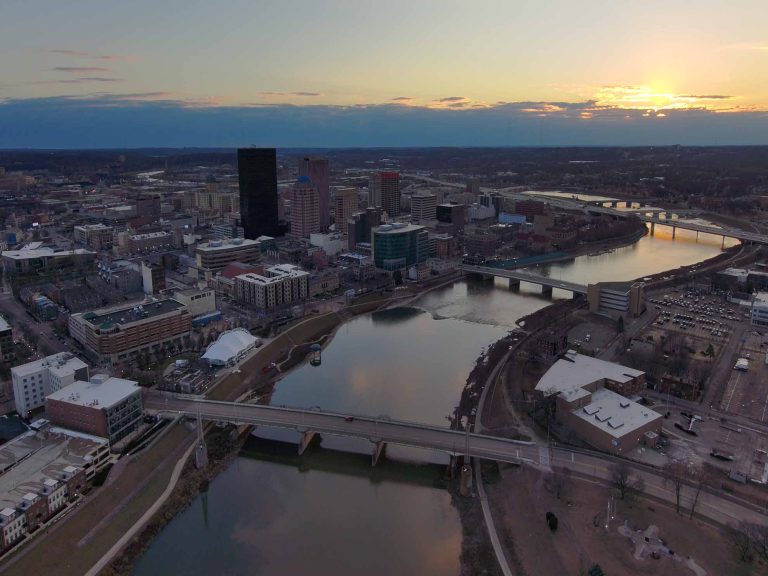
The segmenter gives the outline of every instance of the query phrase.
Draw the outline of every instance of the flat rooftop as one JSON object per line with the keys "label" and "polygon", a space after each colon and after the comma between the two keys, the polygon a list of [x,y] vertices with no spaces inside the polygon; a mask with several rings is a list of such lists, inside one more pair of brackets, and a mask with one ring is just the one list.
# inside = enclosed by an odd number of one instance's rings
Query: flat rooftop
{"label": "flat rooftop", "polygon": [[218,240],[200,244],[196,248],[196,250],[202,252],[212,252],[250,248],[257,247],[261,244],[259,240],[235,238],[227,240]]}
{"label": "flat rooftop", "polygon": [[619,394],[604,388],[601,388],[592,393],[591,403],[586,406],[573,410],[572,414],[616,438],[620,438],[651,422],[661,419],[662,415]]}
{"label": "flat rooftop", "polygon": [[47,399],[55,400],[86,407],[103,408],[108,408],[120,402],[141,389],[135,381],[112,377],[107,378],[103,375],[96,375],[89,381],[77,381],[50,394]]}
{"label": "flat rooftop", "polygon": [[401,223],[394,223],[390,224],[386,224],[376,227],[373,231],[378,234],[400,234],[425,229],[425,227],[420,225]]}
{"label": "flat rooftop", "polygon": [[643,375],[642,371],[577,353],[570,349],[563,358],[558,360],[542,377],[534,388],[547,396],[583,387],[594,382],[604,379],[608,379],[615,382],[624,383],[628,382]]}
{"label": "flat rooftop", "polygon": [[11,372],[21,377],[39,372],[44,368],[48,368],[59,376],[71,373],[78,370],[89,366],[70,352],[62,352],[31,362],[11,368]]}
{"label": "flat rooftop", "polygon": [[153,302],[146,302],[124,305],[118,308],[99,310],[83,314],[83,318],[95,326],[107,324],[125,324],[150,318],[172,312],[181,308],[185,308],[185,305],[173,299],[166,299]]}
{"label": "flat rooftop", "polygon": [[0,508],[19,506],[26,494],[40,492],[46,479],[57,478],[70,466],[82,468],[91,461],[89,454],[98,448],[108,446],[106,439],[49,426],[39,432],[29,431],[3,445],[0,449]]}
{"label": "flat rooftop", "polygon": [[35,259],[43,257],[62,257],[76,255],[96,255],[96,252],[83,249],[66,250],[58,251],[48,247],[43,248],[14,250],[2,252],[2,257],[16,260]]}

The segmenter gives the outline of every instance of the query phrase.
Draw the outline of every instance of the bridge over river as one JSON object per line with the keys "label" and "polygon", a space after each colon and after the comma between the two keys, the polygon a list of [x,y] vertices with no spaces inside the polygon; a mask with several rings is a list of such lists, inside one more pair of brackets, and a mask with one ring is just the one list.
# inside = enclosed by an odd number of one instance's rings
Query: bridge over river
{"label": "bridge over river", "polygon": [[539,447],[535,443],[462,432],[439,427],[389,419],[385,417],[375,418],[316,410],[205,400],[168,394],[161,395],[153,394],[145,397],[145,407],[160,412],[182,414],[189,417],[240,424],[249,424],[292,429],[304,434],[298,452],[303,453],[316,433],[363,438],[369,440],[373,445],[372,461],[374,466],[387,443],[436,450],[458,455],[467,453],[471,456],[512,463],[540,461]]}

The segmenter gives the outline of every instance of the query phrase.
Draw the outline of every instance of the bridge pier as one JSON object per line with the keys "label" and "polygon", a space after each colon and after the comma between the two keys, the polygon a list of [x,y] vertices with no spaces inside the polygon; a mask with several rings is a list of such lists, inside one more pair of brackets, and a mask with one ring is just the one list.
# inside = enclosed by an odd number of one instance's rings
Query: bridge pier
{"label": "bridge pier", "polygon": [[520,280],[509,278],[508,282],[509,288],[509,290],[516,292],[519,292],[520,288]]}
{"label": "bridge pier", "polygon": [[460,494],[465,497],[471,496],[472,492],[473,483],[472,478],[472,467],[468,460],[461,466],[460,477]]}
{"label": "bridge pier", "polygon": [[376,466],[381,458],[385,456],[386,447],[386,443],[382,441],[378,441],[374,443],[374,448],[372,456],[372,467]]}
{"label": "bridge pier", "polygon": [[543,285],[542,286],[542,295],[548,298],[552,298],[553,289],[551,286]]}
{"label": "bridge pier", "polygon": [[301,441],[298,446],[298,453],[301,457],[311,443],[315,437],[316,432],[312,431],[307,431],[303,433]]}
{"label": "bridge pier", "polygon": [[655,222],[651,222],[650,232],[650,236],[654,236],[655,232]]}
{"label": "bridge pier", "polygon": [[677,226],[673,226],[672,229],[672,239],[675,239],[676,235]]}
{"label": "bridge pier", "polygon": [[726,236],[722,236],[721,250],[725,250],[724,249],[725,240]]}

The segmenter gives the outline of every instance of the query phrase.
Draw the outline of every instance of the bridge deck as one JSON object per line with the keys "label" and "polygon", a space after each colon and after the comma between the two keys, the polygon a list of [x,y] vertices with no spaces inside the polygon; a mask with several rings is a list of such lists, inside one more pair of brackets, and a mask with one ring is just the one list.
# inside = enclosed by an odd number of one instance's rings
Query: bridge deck
{"label": "bridge deck", "polygon": [[162,412],[181,414],[189,417],[243,424],[254,424],[345,436],[364,438],[372,441],[439,450],[455,454],[463,454],[469,446],[470,456],[486,458],[507,462],[539,461],[539,448],[533,442],[524,442],[470,433],[468,440],[466,433],[437,427],[402,421],[362,416],[353,416],[351,421],[348,415],[320,411],[193,399],[167,395],[162,397],[152,396],[146,398],[145,407]]}
{"label": "bridge deck", "polygon": [[478,266],[466,264],[461,264],[458,268],[466,272],[502,277],[565,290],[580,294],[587,294],[587,286],[572,282],[555,279],[514,269],[510,270],[485,266]]}

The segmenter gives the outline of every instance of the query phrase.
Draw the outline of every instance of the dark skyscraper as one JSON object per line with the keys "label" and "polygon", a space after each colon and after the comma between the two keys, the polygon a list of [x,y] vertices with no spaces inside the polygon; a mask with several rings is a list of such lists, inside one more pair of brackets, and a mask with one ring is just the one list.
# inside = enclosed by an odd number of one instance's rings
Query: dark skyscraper
{"label": "dark skyscraper", "polygon": [[317,189],[319,196],[319,222],[321,231],[327,231],[330,223],[330,201],[329,178],[329,164],[327,158],[313,157],[305,157],[300,160],[299,165],[299,176],[308,176]]}
{"label": "dark skyscraper", "polygon": [[276,148],[240,148],[238,152],[238,164],[240,199],[240,208],[241,224],[244,229],[245,239],[255,239],[263,235],[274,237],[281,235],[281,229],[278,222],[277,173]]}

